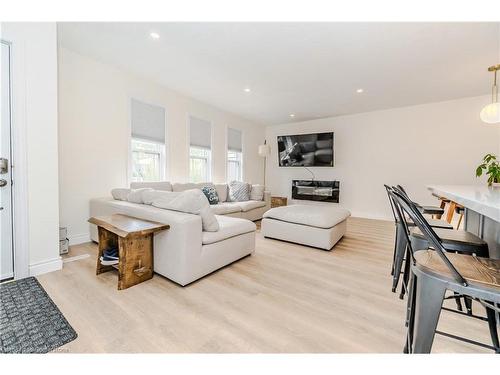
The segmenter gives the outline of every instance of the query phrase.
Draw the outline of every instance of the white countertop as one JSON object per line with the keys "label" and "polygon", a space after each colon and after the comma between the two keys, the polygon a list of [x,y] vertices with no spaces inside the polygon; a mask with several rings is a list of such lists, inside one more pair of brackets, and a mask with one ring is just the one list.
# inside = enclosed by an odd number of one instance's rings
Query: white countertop
{"label": "white countertop", "polygon": [[433,185],[428,187],[429,190],[437,195],[445,197],[453,201],[494,220],[500,223],[500,187],[477,186],[471,185]]}

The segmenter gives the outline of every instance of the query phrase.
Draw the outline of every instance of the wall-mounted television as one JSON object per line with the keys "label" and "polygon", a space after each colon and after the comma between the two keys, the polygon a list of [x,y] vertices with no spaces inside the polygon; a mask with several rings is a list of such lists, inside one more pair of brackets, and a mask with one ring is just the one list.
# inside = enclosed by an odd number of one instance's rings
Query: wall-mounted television
{"label": "wall-mounted television", "polygon": [[334,132],[328,132],[326,133],[300,134],[296,135],[285,135],[277,137],[278,149],[278,162],[280,167],[334,167]]}

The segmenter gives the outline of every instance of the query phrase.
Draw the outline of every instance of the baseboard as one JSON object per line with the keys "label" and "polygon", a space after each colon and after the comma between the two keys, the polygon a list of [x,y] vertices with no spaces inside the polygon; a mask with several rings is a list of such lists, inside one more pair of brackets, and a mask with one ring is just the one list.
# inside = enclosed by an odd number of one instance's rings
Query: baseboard
{"label": "baseboard", "polygon": [[90,233],[82,233],[84,234],[75,235],[70,237],[69,240],[69,246],[76,245],[83,243],[91,242]]}
{"label": "baseboard", "polygon": [[57,258],[46,261],[33,264],[32,263],[29,267],[29,272],[30,276],[35,276],[50,272],[56,271],[62,269],[62,261],[61,256]]}

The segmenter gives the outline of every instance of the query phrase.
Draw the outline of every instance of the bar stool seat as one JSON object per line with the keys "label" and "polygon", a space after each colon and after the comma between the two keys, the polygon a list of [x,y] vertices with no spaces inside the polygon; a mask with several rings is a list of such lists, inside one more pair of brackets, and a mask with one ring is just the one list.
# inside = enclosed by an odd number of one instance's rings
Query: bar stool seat
{"label": "bar stool seat", "polygon": [[444,213],[444,209],[436,206],[428,206],[416,205],[419,210],[424,214],[435,215],[443,215]]}
{"label": "bar stool seat", "polygon": [[[488,244],[478,236],[466,231],[435,228],[434,231],[441,240],[444,247],[447,251],[472,254],[473,253],[480,257],[489,258]],[[420,250],[428,248],[428,242],[426,238],[419,228],[412,228],[410,235],[414,244],[414,250]]]}
{"label": "bar stool seat", "polygon": [[[460,274],[466,279],[470,286],[476,285],[489,288],[494,291],[500,292],[500,260],[478,257],[467,255],[451,253],[447,253],[446,256]],[[452,282],[456,282],[450,270],[443,261],[437,252],[433,250],[421,250],[414,252],[416,267],[423,268],[435,274],[450,280]],[[500,294],[496,300],[500,300]]]}
{"label": "bar stool seat", "polygon": [[[446,229],[451,230],[449,229],[454,229],[453,225],[450,224],[443,220],[433,219],[426,219],[430,226],[434,228]],[[407,225],[410,227],[414,227],[416,225],[411,221],[407,221]]]}

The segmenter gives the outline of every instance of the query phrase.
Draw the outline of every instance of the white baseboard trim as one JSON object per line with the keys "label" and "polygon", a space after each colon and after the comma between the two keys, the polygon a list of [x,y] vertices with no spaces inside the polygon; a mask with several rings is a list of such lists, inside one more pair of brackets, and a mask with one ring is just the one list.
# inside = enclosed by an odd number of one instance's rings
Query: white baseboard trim
{"label": "white baseboard trim", "polygon": [[70,246],[84,243],[89,242],[91,241],[90,234],[91,233],[82,233],[84,234],[75,235],[70,237],[69,240],[69,244]]}
{"label": "white baseboard trim", "polygon": [[63,263],[61,257],[60,257],[49,260],[29,265],[29,272],[30,276],[35,276],[46,273],[55,271],[60,270],[62,269],[62,265]]}

